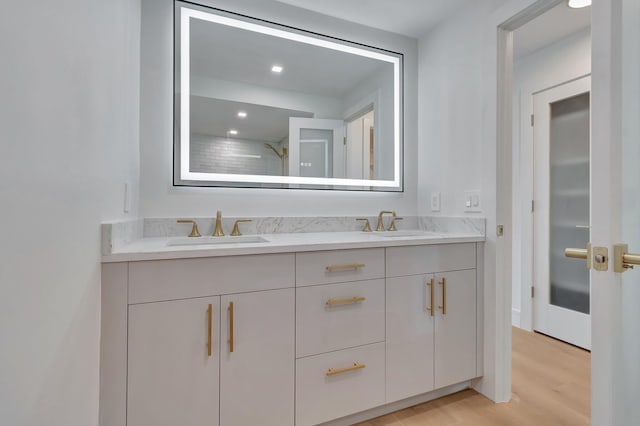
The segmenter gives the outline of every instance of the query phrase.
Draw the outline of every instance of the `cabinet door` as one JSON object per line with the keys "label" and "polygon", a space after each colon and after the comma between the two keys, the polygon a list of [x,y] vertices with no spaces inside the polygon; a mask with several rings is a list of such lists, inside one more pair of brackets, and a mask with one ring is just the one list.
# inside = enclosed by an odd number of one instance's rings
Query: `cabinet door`
{"label": "cabinet door", "polygon": [[[293,425],[294,417],[294,381],[295,361],[294,348],[295,296],[294,289],[284,289],[224,296],[222,298],[223,317],[222,321],[221,380],[221,410],[220,421],[223,426],[244,425],[281,426]],[[234,344],[231,352],[231,340]]]}
{"label": "cabinet door", "polygon": [[[386,288],[386,304],[387,390],[387,402],[391,402],[430,391],[434,389],[434,317],[429,309],[432,307],[431,288],[433,275],[415,275],[387,279]],[[435,299],[433,305],[435,309]]]}
{"label": "cabinet door", "polygon": [[435,384],[437,388],[464,381],[476,377],[476,296],[476,269],[451,272],[436,275],[436,297],[435,366]]}
{"label": "cabinet door", "polygon": [[[192,299],[134,305],[129,306],[127,426],[186,426],[217,425],[219,421],[219,347],[220,301],[219,297]],[[207,349],[211,340],[211,356]]]}

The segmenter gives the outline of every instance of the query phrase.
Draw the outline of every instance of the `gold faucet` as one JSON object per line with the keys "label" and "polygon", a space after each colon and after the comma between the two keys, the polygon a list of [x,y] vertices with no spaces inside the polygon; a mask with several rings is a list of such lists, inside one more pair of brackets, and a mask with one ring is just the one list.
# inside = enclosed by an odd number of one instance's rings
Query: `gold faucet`
{"label": "gold faucet", "polygon": [[195,220],[178,219],[176,223],[191,223],[192,225],[192,229],[190,235],[189,233],[189,237],[200,237],[201,235],[199,232],[197,225],[195,221]]}
{"label": "gold faucet", "polygon": [[238,224],[242,222],[250,222],[253,220],[249,219],[237,219],[234,224],[233,229],[230,235],[233,236],[238,236],[242,235],[239,229],[239,228]]}
{"label": "gold faucet", "polygon": [[214,231],[213,236],[223,236],[225,235],[222,228],[222,214],[221,210],[218,210],[216,216],[215,228]]}
{"label": "gold faucet", "polygon": [[394,216],[396,215],[395,211],[381,211],[378,216],[378,220],[376,228],[376,231],[381,232],[381,231],[385,231],[383,220],[383,215],[386,214],[390,214]]}
{"label": "gold faucet", "polygon": [[391,222],[387,230],[390,231],[397,231],[396,225],[395,222],[398,221],[403,220],[403,218],[401,217],[396,217],[395,214],[392,218]]}

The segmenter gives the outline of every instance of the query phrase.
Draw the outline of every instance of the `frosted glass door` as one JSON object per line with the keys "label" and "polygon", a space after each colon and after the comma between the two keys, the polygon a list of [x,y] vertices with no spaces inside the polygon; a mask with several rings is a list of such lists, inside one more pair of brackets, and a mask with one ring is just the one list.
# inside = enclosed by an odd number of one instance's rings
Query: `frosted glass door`
{"label": "frosted glass door", "polygon": [[535,292],[534,299],[534,330],[541,332],[584,348],[590,348],[590,277],[585,263],[564,257],[564,248],[569,247],[586,247],[590,237],[590,77],[583,77],[534,94],[534,215],[533,280]]}
{"label": "frosted glass door", "polygon": [[550,232],[550,248],[549,252],[550,272],[550,304],[588,314],[590,310],[589,272],[582,263],[565,257],[564,252],[565,247],[586,247],[589,240],[589,107],[590,96],[588,92],[574,97],[557,101],[550,105]]}

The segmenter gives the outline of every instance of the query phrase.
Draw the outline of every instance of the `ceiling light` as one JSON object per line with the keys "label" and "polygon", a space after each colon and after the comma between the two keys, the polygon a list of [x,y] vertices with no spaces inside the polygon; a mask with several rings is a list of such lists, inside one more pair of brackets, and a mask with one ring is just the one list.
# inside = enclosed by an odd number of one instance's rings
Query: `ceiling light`
{"label": "ceiling light", "polygon": [[281,73],[283,71],[283,67],[278,65],[273,65],[271,69],[272,72],[277,73]]}
{"label": "ceiling light", "polygon": [[231,135],[237,135],[238,133],[238,131],[233,129],[231,129],[227,132]]}
{"label": "ceiling light", "polygon": [[239,111],[237,114],[238,117],[241,118],[245,118],[247,117],[247,113],[244,111]]}
{"label": "ceiling light", "polygon": [[580,8],[591,6],[592,2],[592,0],[568,0],[568,6],[575,9]]}

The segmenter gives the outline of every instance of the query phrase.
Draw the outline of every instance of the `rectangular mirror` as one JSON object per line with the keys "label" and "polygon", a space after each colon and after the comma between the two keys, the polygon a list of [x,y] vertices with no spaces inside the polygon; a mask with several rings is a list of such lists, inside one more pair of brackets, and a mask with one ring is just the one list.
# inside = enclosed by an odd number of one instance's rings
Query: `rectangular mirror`
{"label": "rectangular mirror", "polygon": [[397,191],[402,191],[402,54],[353,43],[215,9],[175,1],[175,38],[174,185]]}

